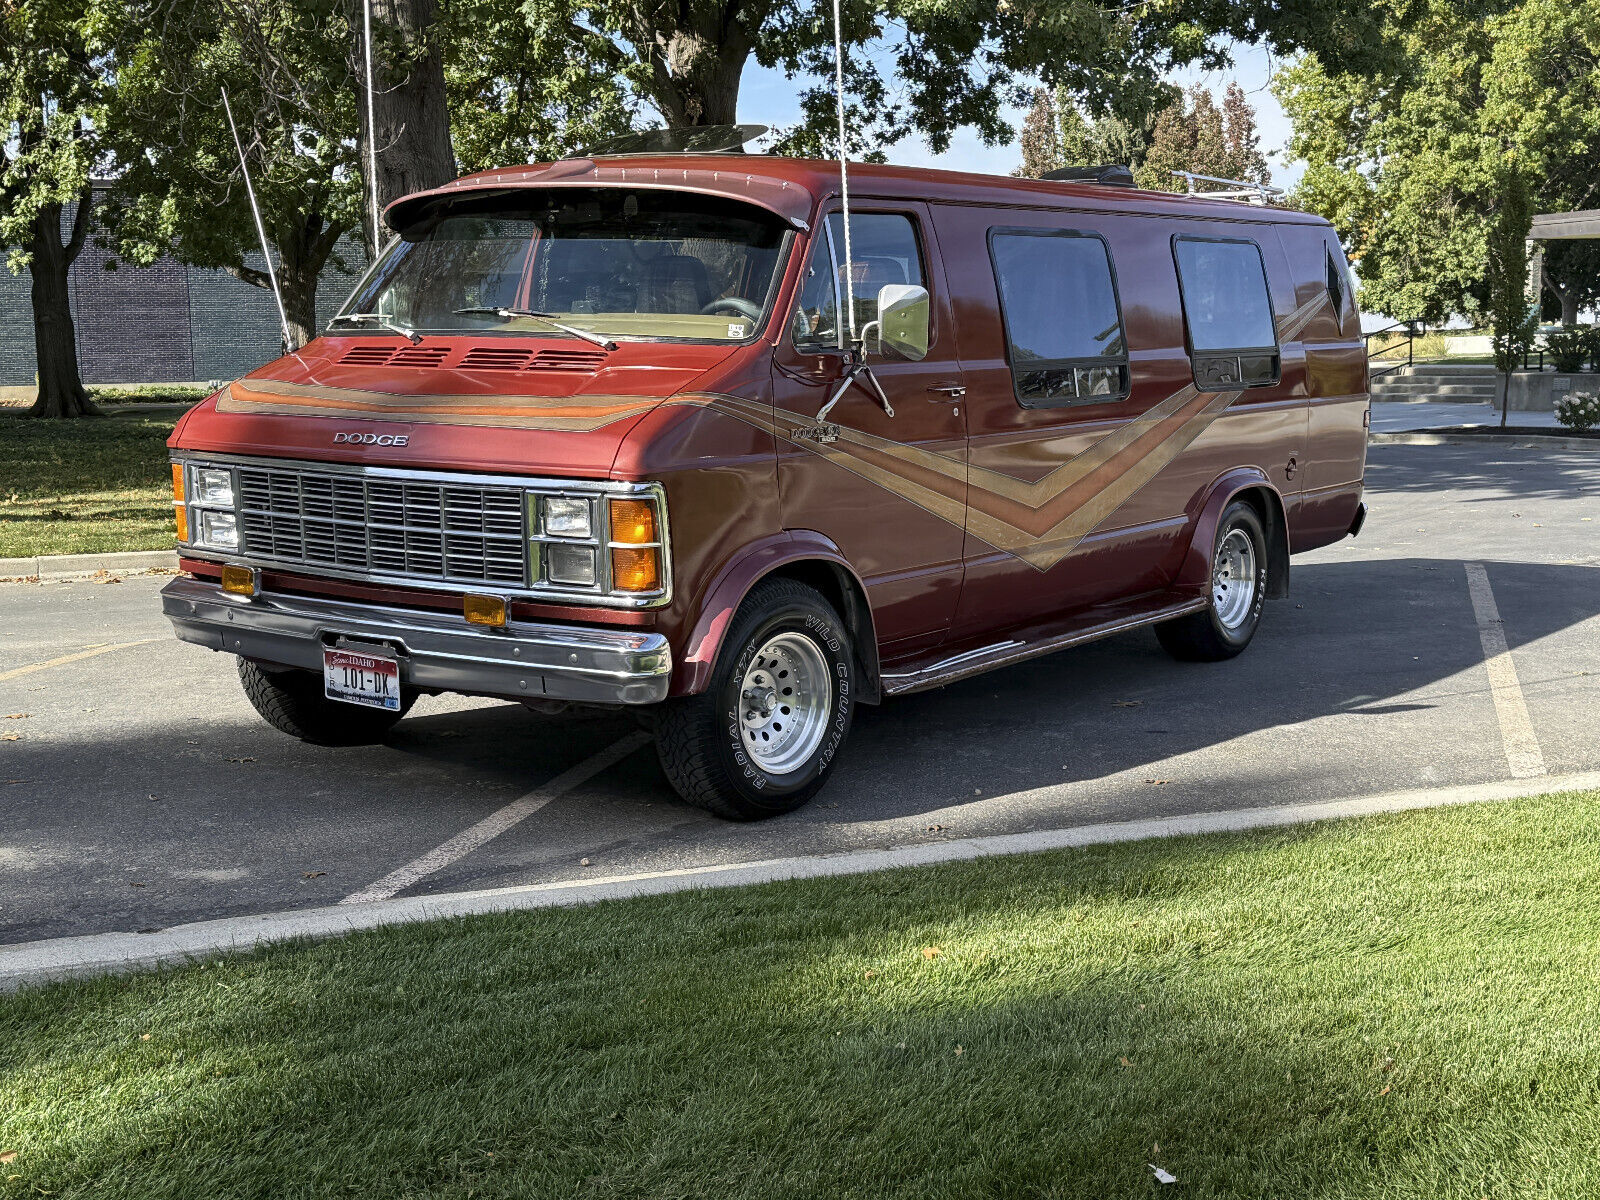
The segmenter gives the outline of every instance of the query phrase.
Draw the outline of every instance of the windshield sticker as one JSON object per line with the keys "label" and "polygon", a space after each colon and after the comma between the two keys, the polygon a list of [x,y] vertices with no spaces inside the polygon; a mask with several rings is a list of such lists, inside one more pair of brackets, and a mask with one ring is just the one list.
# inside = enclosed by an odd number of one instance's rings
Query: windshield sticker
{"label": "windshield sticker", "polygon": [[728,332],[727,336],[731,339],[743,339],[746,335],[747,327],[744,323],[730,322],[728,325]]}

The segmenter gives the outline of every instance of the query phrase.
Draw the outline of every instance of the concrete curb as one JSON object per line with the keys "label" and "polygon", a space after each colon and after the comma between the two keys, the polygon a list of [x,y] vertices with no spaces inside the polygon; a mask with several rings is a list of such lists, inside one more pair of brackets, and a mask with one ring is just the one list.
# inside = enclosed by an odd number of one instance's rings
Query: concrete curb
{"label": "concrete curb", "polygon": [[1525,448],[1600,451],[1600,439],[1587,439],[1553,435],[1515,434],[1446,434],[1416,431],[1370,432],[1369,444],[1438,445],[1495,445]]}
{"label": "concrete curb", "polygon": [[165,963],[179,963],[288,940],[338,936],[359,930],[467,915],[567,906],[698,889],[724,888],[784,880],[847,875],[979,858],[1195,834],[1251,830],[1380,813],[1519,798],[1548,792],[1600,788],[1600,771],[1556,777],[1394,793],[1371,797],[1187,815],[901,846],[825,856],[791,858],[391,900],[190,923],[147,934],[109,933],[0,946],[0,993],[73,976],[129,971]]}
{"label": "concrete curb", "polygon": [[98,571],[121,572],[135,572],[162,569],[177,570],[178,557],[175,551],[142,551],[92,554],[58,555],[23,558],[0,558],[0,578],[37,577],[42,580],[59,580],[93,576]]}

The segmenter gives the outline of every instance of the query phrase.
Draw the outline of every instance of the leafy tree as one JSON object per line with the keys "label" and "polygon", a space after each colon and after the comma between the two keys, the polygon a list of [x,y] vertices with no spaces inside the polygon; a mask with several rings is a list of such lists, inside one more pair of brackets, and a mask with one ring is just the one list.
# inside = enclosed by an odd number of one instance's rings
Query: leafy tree
{"label": "leafy tree", "polygon": [[[1457,313],[1477,320],[1486,313],[1488,240],[1502,185],[1501,170],[1507,151],[1514,151],[1539,212],[1594,207],[1600,187],[1600,0],[1426,0],[1393,18],[1384,39],[1396,49],[1380,69],[1365,75],[1327,65],[1311,54],[1280,74],[1274,86],[1295,126],[1289,149],[1309,165],[1294,201],[1333,220],[1358,266],[1366,305],[1395,316],[1438,323]],[[1595,259],[1565,249],[1551,256],[1556,269],[1547,276],[1569,316],[1593,288],[1585,273]]]}
{"label": "leafy tree", "polygon": [[1545,298],[1544,315],[1565,325],[1576,325],[1581,310],[1600,304],[1600,241],[1553,241],[1545,244],[1543,256],[1543,278]]}
{"label": "leafy tree", "polygon": [[[989,145],[1012,140],[1004,110],[1029,103],[1031,80],[1063,89],[1098,117],[1114,112],[1137,123],[1169,102],[1170,90],[1160,79],[1172,66],[1195,63],[1216,67],[1226,60],[1217,37],[1268,43],[1281,52],[1310,46],[1345,66],[1373,61],[1387,52],[1376,39],[1381,0],[1351,0],[1334,6],[1315,0],[1165,0],[1161,4],[1108,5],[1096,0],[848,0],[841,11],[855,153],[874,155],[912,133],[921,134],[935,151],[944,150],[956,128],[971,127]],[[592,0],[578,5],[566,27],[573,53],[615,72],[672,127],[733,123],[743,71],[751,60],[800,80],[801,121],[780,138],[775,149],[794,154],[831,150],[833,49],[832,6],[792,0]]]}
{"label": "leafy tree", "polygon": [[[1033,101],[1025,117],[1019,140],[1023,159],[1016,173],[1019,177],[1037,179],[1065,165],[1059,120],[1052,89],[1040,87],[1033,92]],[[1076,109],[1070,112],[1077,118]]]}
{"label": "leafy tree", "polygon": [[119,200],[106,211],[123,258],[145,264],[169,252],[193,266],[222,269],[254,287],[271,286],[266,272],[246,262],[258,241],[234,143],[220,102],[221,88],[229,92],[276,266],[294,349],[317,334],[316,288],[323,269],[340,254],[340,241],[362,224],[362,178],[357,160],[358,85],[353,63],[354,30],[339,0],[227,0],[217,7],[198,0],[146,0],[148,6],[124,27],[118,44],[120,100],[108,117],[106,135],[119,163]]}
{"label": "leafy tree", "polygon": [[1502,428],[1507,422],[1509,373],[1521,363],[1537,326],[1537,308],[1529,304],[1526,294],[1529,261],[1527,241],[1532,215],[1528,183],[1514,155],[1508,155],[1496,173],[1497,204],[1487,241],[1487,266],[1486,279],[1495,366],[1502,376]]}
{"label": "leafy tree", "polygon": [[445,15],[447,52],[445,66],[455,154],[462,171],[472,172],[515,163],[551,160],[632,127],[638,108],[637,99],[613,73],[569,42],[571,8],[558,0],[529,5],[525,0],[453,0]]}
{"label": "leafy tree", "polygon": [[[94,49],[94,30],[81,5],[65,0],[8,0],[0,5],[0,250],[9,249],[8,265],[13,272],[29,271],[39,391],[28,415],[40,417],[79,417],[97,412],[82,383],[77,363],[75,330],[68,293],[68,272],[85,245],[94,212],[90,175],[100,151],[101,112],[115,89],[112,75]],[[70,228],[62,232],[67,208],[74,207]]]}
{"label": "leafy tree", "polygon": [[1248,182],[1270,183],[1270,176],[1265,158],[1260,151],[1255,112],[1236,83],[1228,84],[1223,105],[1219,108],[1208,89],[1196,84],[1181,99],[1162,111],[1157,119],[1141,170],[1136,174],[1142,187],[1183,191],[1188,185],[1171,172],[1180,171]]}

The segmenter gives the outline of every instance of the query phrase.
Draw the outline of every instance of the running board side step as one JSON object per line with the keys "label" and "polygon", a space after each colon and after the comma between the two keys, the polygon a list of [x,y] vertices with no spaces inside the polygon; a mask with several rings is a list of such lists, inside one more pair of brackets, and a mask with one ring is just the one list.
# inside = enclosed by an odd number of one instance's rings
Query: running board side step
{"label": "running board side step", "polygon": [[990,671],[1109,636],[1155,624],[1206,609],[1210,601],[1205,595],[1179,595],[1168,592],[1143,599],[1087,610],[1067,629],[1059,620],[1004,641],[959,653],[907,671],[883,673],[881,680],[883,696],[904,695],[943,686]]}

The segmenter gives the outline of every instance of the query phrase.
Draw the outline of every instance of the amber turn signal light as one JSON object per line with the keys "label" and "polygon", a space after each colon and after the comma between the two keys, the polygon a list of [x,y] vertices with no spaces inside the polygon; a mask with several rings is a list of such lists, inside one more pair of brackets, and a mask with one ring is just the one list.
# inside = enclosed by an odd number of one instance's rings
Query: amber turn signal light
{"label": "amber turn signal light", "polygon": [[172,463],[171,468],[174,509],[177,541],[184,543],[189,542],[184,467],[181,463]]}
{"label": "amber turn signal light", "polygon": [[468,623],[493,628],[503,628],[508,622],[508,603],[503,597],[484,595],[468,594],[463,597],[463,615]]}
{"label": "amber turn signal light", "polygon": [[631,545],[647,545],[659,541],[654,504],[647,500],[631,498],[613,498],[610,502],[610,522],[611,540],[615,543],[625,543]]}
{"label": "amber turn signal light", "polygon": [[661,580],[657,549],[650,547],[613,546],[611,550],[612,584],[615,590],[626,592],[649,592],[660,590]]}
{"label": "amber turn signal light", "polygon": [[246,597],[253,597],[259,592],[259,575],[255,569],[240,565],[224,565],[221,574],[221,588],[225,592]]}

